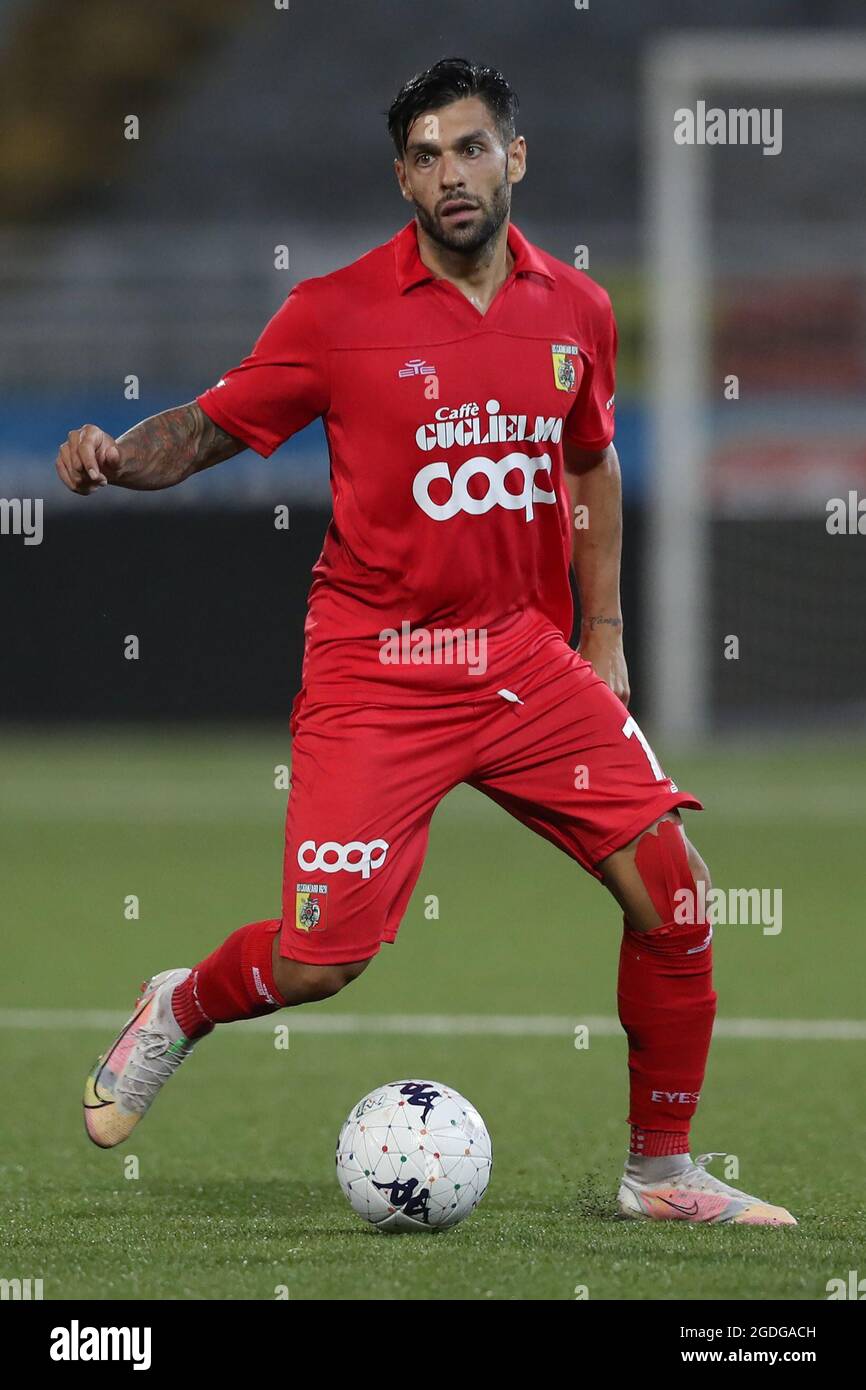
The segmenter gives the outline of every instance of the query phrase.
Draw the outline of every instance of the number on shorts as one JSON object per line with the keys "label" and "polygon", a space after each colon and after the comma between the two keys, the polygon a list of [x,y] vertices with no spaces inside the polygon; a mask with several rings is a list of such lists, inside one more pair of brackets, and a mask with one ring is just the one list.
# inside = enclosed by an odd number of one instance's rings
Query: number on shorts
{"label": "number on shorts", "polygon": [[629,716],[623,726],[622,731],[626,738],[631,738],[633,734],[640,743],[649,762],[656,780],[665,781],[667,779],[644,734],[633,717]]}

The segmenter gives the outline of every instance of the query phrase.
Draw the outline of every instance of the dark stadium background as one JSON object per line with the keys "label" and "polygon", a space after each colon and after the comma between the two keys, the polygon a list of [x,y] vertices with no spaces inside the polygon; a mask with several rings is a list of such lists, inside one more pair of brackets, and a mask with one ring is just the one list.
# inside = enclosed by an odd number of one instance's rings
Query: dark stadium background
{"label": "dark stadium background", "polygon": [[[63,492],[53,473],[53,455],[68,429],[91,420],[118,434],[143,416],[190,398],[243,356],[293,283],[343,264],[392,235],[408,218],[394,181],[382,114],[400,81],[434,59],[455,52],[500,65],[518,90],[529,149],[529,175],[515,195],[513,218],[531,238],[567,262],[578,242],[590,246],[590,272],[612,290],[621,328],[618,437],[625,482],[624,605],[636,712],[641,713],[646,647],[637,638],[647,620],[642,576],[647,456],[641,69],[647,43],[669,30],[775,31],[862,24],[858,0],[732,0],[719,7],[691,0],[633,5],[597,3],[580,15],[567,3],[410,6],[387,1],[317,5],[294,0],[288,11],[209,0],[124,6],[89,0],[61,8],[42,0],[0,3],[0,303],[0,495],[43,497],[45,537],[40,547],[0,538],[4,611],[0,718],[14,720],[281,717],[298,683],[305,595],[328,518],[326,462],[320,426],[315,424],[267,463],[248,453],[173,492],[78,499]],[[774,689],[773,666],[741,662],[735,671],[714,656],[714,699],[721,718],[754,717]],[[845,140],[815,145],[810,199],[855,202]],[[739,627],[761,646],[769,615],[751,604],[751,563],[764,541],[734,527]],[[862,706],[863,660],[851,657],[835,671],[839,693]],[[794,663],[786,673],[792,710],[817,701],[813,684]],[[847,592],[861,581],[860,554],[840,545],[833,556]],[[786,573],[795,582],[801,518],[782,522]],[[714,595],[720,623],[730,624],[731,590],[726,580]],[[273,530],[273,505],[291,506],[290,532]],[[140,635],[140,661],[121,660],[122,638]],[[122,138],[129,113],[141,120],[138,141]],[[289,270],[272,268],[277,244],[288,247]],[[124,398],[126,375],[138,376],[140,399]],[[724,531],[717,530],[714,544],[730,554]]]}

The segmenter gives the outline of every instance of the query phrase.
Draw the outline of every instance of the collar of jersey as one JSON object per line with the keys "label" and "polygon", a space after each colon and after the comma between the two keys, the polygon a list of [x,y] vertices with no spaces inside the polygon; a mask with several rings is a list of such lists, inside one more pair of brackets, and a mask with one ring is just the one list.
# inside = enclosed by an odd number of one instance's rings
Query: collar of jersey
{"label": "collar of jersey", "polygon": [[[401,294],[418,284],[438,278],[420,259],[417,236],[417,225],[414,218],[394,236],[396,274],[398,289]],[[555,279],[538,252],[513,223],[509,222],[507,233],[507,243],[514,259],[514,275],[538,274],[555,284]]]}

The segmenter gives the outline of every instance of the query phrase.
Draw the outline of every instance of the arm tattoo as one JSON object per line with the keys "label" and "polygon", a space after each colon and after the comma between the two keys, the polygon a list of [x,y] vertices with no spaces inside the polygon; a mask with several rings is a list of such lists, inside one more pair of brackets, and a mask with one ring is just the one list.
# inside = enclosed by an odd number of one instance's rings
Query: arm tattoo
{"label": "arm tattoo", "polygon": [[594,631],[597,625],[610,625],[618,631],[622,629],[623,621],[621,618],[601,616],[593,616],[583,620],[590,625],[590,630]]}
{"label": "arm tattoo", "polygon": [[173,486],[195,473],[232,457],[247,446],[221,429],[208,418],[195,401],[145,419],[119,438],[120,461],[113,482],[117,485],[138,490],[153,490]]}

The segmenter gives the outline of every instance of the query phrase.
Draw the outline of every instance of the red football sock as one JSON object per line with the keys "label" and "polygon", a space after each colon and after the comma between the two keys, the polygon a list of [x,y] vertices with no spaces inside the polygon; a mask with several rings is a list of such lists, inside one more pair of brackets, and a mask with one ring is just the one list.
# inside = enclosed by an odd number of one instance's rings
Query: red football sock
{"label": "red football sock", "polygon": [[629,1041],[631,1152],[651,1156],[688,1152],[690,1121],[696,1109],[705,1072],[717,997],[712,987],[712,947],[708,939],[711,930],[705,921],[689,926],[670,921],[646,933],[632,929],[626,920],[621,949],[618,985],[619,1016]]}
{"label": "red football sock", "polygon": [[631,1125],[630,1154],[646,1157],[662,1157],[690,1153],[690,1142],[688,1132],[684,1133],[643,1129],[636,1125]]}
{"label": "red football sock", "polygon": [[196,966],[186,980],[175,988],[172,995],[172,1009],[179,1025],[188,1038],[199,1037],[210,1031],[215,1024],[250,1018],[273,1012],[286,1004],[275,986],[272,964],[273,936],[281,928],[278,919],[251,923],[235,931],[211,954]]}

